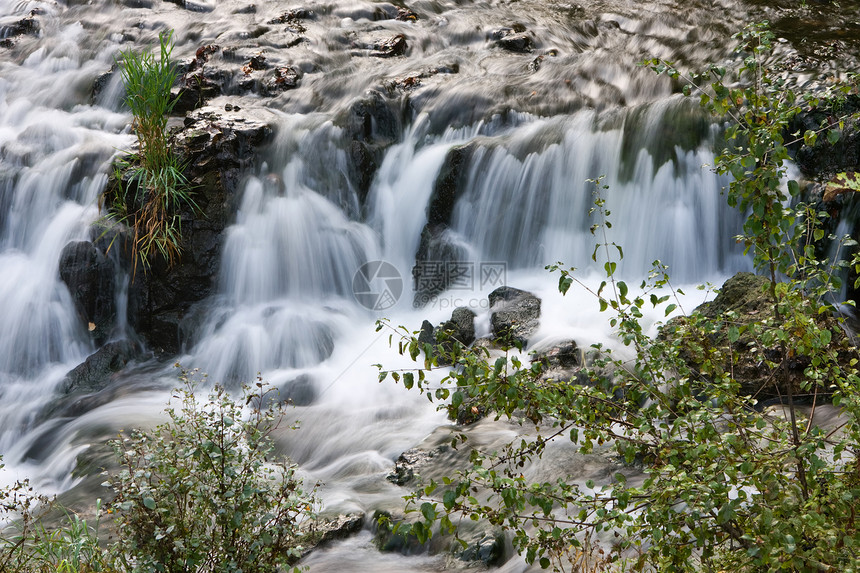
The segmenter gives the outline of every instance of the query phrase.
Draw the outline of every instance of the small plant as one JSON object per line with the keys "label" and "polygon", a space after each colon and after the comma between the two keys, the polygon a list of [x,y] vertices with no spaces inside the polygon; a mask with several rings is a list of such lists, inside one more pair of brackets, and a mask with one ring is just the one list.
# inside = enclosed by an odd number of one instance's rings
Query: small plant
{"label": "small plant", "polygon": [[170,147],[167,122],[176,100],[171,98],[170,91],[178,76],[170,58],[172,50],[172,30],[159,34],[160,50],[158,57],[151,53],[128,50],[121,53],[122,76],[126,92],[125,102],[133,114],[132,127],[138,138],[138,153],[118,161],[115,175],[119,188],[113,203],[113,211],[133,227],[132,254],[135,271],[139,261],[147,270],[154,255],[159,253],[171,266],[180,254],[181,224],[180,208],[184,204],[195,206],[190,194],[189,183],[183,172],[184,167]]}
{"label": "small plant", "polygon": [[[50,520],[49,514],[55,513],[56,505],[53,499],[36,493],[24,480],[0,489],[0,571],[7,573],[92,573],[113,571],[109,554],[100,547],[97,534],[98,520],[94,527],[78,516],[64,511],[55,527],[48,527],[45,522]],[[100,514],[100,504],[97,502],[96,511]]]}
{"label": "small plant", "polygon": [[182,403],[180,409],[168,408],[169,421],[151,431],[135,430],[111,442],[122,468],[106,482],[117,494],[111,508],[117,512],[118,532],[125,570],[138,572],[189,573],[270,573],[297,560],[301,553],[302,522],[312,516],[313,496],[305,492],[292,464],[268,459],[273,448],[271,434],[282,423],[284,412],[268,394],[260,380],[253,389],[245,387],[244,400],[236,403],[223,388],[216,387],[204,403],[199,403],[188,375],[181,375],[186,387],[173,395]]}

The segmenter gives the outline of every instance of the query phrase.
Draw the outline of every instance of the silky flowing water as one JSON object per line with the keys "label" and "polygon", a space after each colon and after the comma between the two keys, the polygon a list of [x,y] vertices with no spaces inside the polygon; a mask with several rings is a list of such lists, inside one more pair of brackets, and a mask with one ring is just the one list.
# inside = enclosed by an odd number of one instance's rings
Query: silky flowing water
{"label": "silky flowing water", "polygon": [[[562,299],[544,265],[560,261],[590,271],[593,186],[585,180],[605,175],[612,239],[626,250],[621,273],[638,283],[656,258],[667,264],[678,285],[720,280],[750,265],[732,239],[741,222],[720,194],[726,181],[709,170],[718,129],[673,90],[673,83],[636,64],[646,57],[662,57],[692,68],[729,59],[735,32],[752,19],[771,18],[788,38],[779,45],[778,58],[807,58],[800,82],[852,66],[857,40],[838,31],[857,26],[858,2],[842,2],[840,8],[760,5],[733,1],[565,2],[561,1],[471,2],[424,0],[408,4],[418,19],[396,21],[397,6],[375,2],[316,2],[301,6],[315,11],[296,44],[297,30],[269,22],[298,5],[284,2],[190,1],[176,4],[146,0],[59,2],[1,0],[0,40],[13,40],[0,46],[0,451],[6,465],[0,484],[27,476],[42,491],[95,499],[98,488],[82,491],[72,474],[78,454],[123,428],[157,423],[177,377],[169,360],[137,364],[119,375],[127,388],[111,402],[75,419],[36,420],[67,372],[96,350],[57,271],[60,252],[69,241],[88,237],[88,226],[100,217],[99,198],[107,182],[111,158],[134,143],[116,76],[93,98],[93,81],[110,68],[119,50],[154,45],[161,30],[174,29],[175,58],[188,60],[201,45],[218,44],[237,61],[262,53],[272,65],[294,65],[304,73],[299,88],[266,99],[236,90],[209,103],[265,112],[276,131],[273,142],[246,172],[234,224],[226,231],[217,292],[207,303],[204,317],[178,361],[231,385],[260,376],[281,388],[299,383],[306,397],[292,412],[302,428],[279,436],[279,448],[297,462],[309,481],[318,481],[325,513],[396,511],[407,491],[384,480],[397,456],[449,422],[426,399],[390,383],[377,384],[376,362],[392,368],[409,366],[374,327],[380,316],[416,330],[424,318],[439,324],[458,305],[475,310],[479,336],[490,330],[486,295],[502,282],[537,293],[544,300],[541,327],[531,347],[567,340],[612,343],[611,331],[591,298],[576,292]],[[466,187],[455,203],[444,241],[474,273],[472,284],[422,299],[426,306],[413,310],[412,271],[434,186],[451,148],[465,145],[472,149],[465,170]],[[348,140],[339,117],[371,89],[395,90],[403,105],[403,121],[362,199],[347,175]],[[311,571],[439,571],[458,567],[442,557],[379,554],[366,532],[308,557]],[[380,313],[368,310],[354,294],[354,273],[368,261],[388,261],[399,273],[404,291]],[[504,27],[528,30],[535,44],[531,53],[513,53],[495,45],[493,33]],[[371,58],[368,45],[402,33],[410,46],[404,57]],[[805,25],[841,43],[824,57],[802,41]],[[489,444],[513,435],[509,425],[483,423],[469,431]],[[31,15],[39,22],[36,33],[15,35],[15,23]],[[113,338],[135,335],[121,319]],[[491,265],[503,274],[480,276],[481,265]],[[515,557],[502,568],[522,571],[523,563]],[[689,310],[703,299],[698,293],[684,300]],[[125,309],[125,289],[118,289],[118,308]]]}

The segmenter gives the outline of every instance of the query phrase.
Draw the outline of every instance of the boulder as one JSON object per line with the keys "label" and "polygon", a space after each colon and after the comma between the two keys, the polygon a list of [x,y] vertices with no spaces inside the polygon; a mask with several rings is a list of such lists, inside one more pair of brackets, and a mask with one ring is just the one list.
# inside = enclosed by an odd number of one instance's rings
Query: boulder
{"label": "boulder", "polygon": [[130,287],[129,298],[129,322],[155,351],[173,354],[180,350],[180,323],[191,307],[213,293],[216,282],[224,231],[233,220],[241,174],[256,158],[258,149],[267,143],[272,133],[267,121],[241,113],[206,106],[188,113],[184,128],[174,135],[173,145],[187,165],[186,174],[192,186],[192,198],[197,206],[183,205],[182,213],[181,258],[172,268],[160,257],[155,258],[146,273],[138,270]]}
{"label": "boulder", "polygon": [[37,420],[42,421],[55,417],[78,416],[110,400],[110,397],[102,397],[96,396],[109,386],[114,374],[125,368],[128,363],[140,357],[142,353],[138,345],[128,340],[120,340],[105,344],[83,362],[67,373],[62,383],[58,386],[57,395],[38,413]]}
{"label": "boulder", "polygon": [[117,270],[113,261],[90,241],[74,241],[65,246],[60,256],[59,267],[60,278],[67,286],[75,303],[76,309],[83,323],[87,325],[95,344],[99,346],[107,340],[116,322],[116,298],[115,287]]}
{"label": "boulder", "polygon": [[[763,346],[761,339],[742,329],[737,340],[732,343],[728,337],[728,324],[720,324],[729,316],[733,325],[740,327],[773,319],[773,304],[770,297],[769,279],[750,273],[739,273],[726,281],[713,301],[701,305],[693,312],[712,320],[719,328],[707,336],[707,345],[723,352],[727,362],[721,368],[730,373],[739,385],[739,394],[755,397],[759,403],[785,400],[790,386],[795,401],[802,402],[810,398],[801,387],[805,379],[805,370],[811,364],[809,356],[794,353],[782,364],[782,352],[777,344],[767,347]],[[699,369],[701,338],[687,339],[690,335],[685,331],[689,318],[679,317],[670,321],[661,330],[660,337],[678,338],[681,356],[695,372]],[[834,318],[825,313],[816,318],[821,326],[831,330],[831,345],[841,363],[850,359],[847,347],[847,336]],[[816,398],[820,401],[826,400],[827,396],[822,393]],[[777,363],[775,368],[768,367],[768,362]]]}
{"label": "boulder", "polygon": [[538,328],[540,315],[541,303],[540,299],[531,293],[511,287],[504,286],[497,289],[489,294],[489,302],[491,313],[490,319],[493,336],[499,342],[525,345]]}
{"label": "boulder", "polygon": [[852,94],[847,96],[838,109],[834,109],[832,105],[827,105],[800,113],[792,119],[788,127],[790,133],[798,132],[802,134],[809,130],[819,130],[822,123],[833,122],[837,118],[846,117],[840,139],[834,143],[829,142],[825,133],[820,134],[814,147],[801,143],[794,148],[796,164],[807,177],[821,177],[827,179],[839,172],[860,170],[860,119],[849,117],[860,110],[860,95]]}
{"label": "boulder", "polygon": [[402,34],[398,34],[390,38],[374,42],[371,48],[370,56],[378,57],[390,57],[404,55],[408,48],[406,37]]}
{"label": "boulder", "polygon": [[519,53],[527,53],[533,51],[534,45],[531,37],[526,31],[525,27],[519,24],[512,25],[514,26],[500,28],[492,31],[489,35],[496,45],[506,50]]}
{"label": "boulder", "polygon": [[386,476],[386,479],[395,485],[404,486],[412,481],[420,467],[428,463],[430,459],[434,456],[434,452],[417,448],[413,448],[402,453],[395,462],[394,470]]}

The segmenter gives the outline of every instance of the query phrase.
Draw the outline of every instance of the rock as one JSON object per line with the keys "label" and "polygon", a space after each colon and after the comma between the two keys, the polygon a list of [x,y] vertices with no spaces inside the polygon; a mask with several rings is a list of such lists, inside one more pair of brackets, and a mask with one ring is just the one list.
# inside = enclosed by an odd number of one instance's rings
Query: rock
{"label": "rock", "polygon": [[494,41],[496,45],[506,50],[519,53],[527,53],[533,51],[534,45],[531,36],[526,31],[525,27],[516,23],[511,27],[507,27],[494,30],[490,33],[490,38]]}
{"label": "rock", "polygon": [[521,53],[527,53],[533,51],[533,43],[531,38],[526,34],[513,34],[499,39],[496,43],[501,47],[509,51]]}
{"label": "rock", "polygon": [[410,9],[402,7],[397,7],[397,15],[395,19],[399,21],[406,21],[413,22],[418,20],[418,16],[415,12]]}
{"label": "rock", "polygon": [[79,365],[67,373],[63,381],[58,388],[58,395],[41,410],[37,417],[40,421],[59,416],[78,416],[108,401],[110,398],[98,399],[89,397],[103,391],[110,384],[113,374],[125,368],[128,363],[140,357],[141,353],[139,346],[128,340],[120,340],[106,344]]}
{"label": "rock", "polygon": [[287,11],[275,18],[271,19],[266,23],[271,24],[294,24],[301,20],[316,19],[316,14],[313,10],[304,8],[298,8]]}
{"label": "rock", "polygon": [[418,338],[418,341],[423,344],[428,344],[435,345],[436,342],[434,334],[434,327],[429,321],[425,320],[422,323]]}
{"label": "rock", "polygon": [[547,367],[554,368],[572,368],[581,366],[582,360],[582,352],[575,341],[571,340],[559,343],[546,350],[542,350],[535,353],[533,361],[542,361]]}
{"label": "rock", "polygon": [[[504,561],[505,553],[505,535],[500,531],[490,533],[482,532],[478,532],[470,538],[463,540],[468,544],[464,550],[459,543],[453,546],[455,549],[454,554],[458,559],[468,562],[480,562],[488,567],[500,565]],[[455,550],[460,548],[460,552]]]}
{"label": "rock", "polygon": [[[810,357],[800,354],[792,354],[785,362],[783,371],[781,367],[769,368],[767,361],[779,363],[783,360],[779,346],[763,347],[760,337],[754,336],[742,328],[737,341],[731,342],[728,337],[728,325],[724,324],[706,339],[708,345],[725,353],[727,363],[722,366],[724,370],[731,373],[734,379],[739,385],[739,394],[753,396],[761,403],[786,398],[790,385],[795,401],[803,402],[805,393],[801,387],[805,377],[804,371],[810,364]],[[726,281],[713,301],[703,304],[694,311],[719,325],[729,317],[733,324],[739,327],[773,318],[773,304],[770,298],[769,282],[767,278],[747,273],[739,273]],[[670,321],[661,330],[660,337],[679,339],[681,356],[694,371],[698,371],[701,339],[686,341],[684,328],[690,319],[679,317]],[[847,337],[834,318],[825,313],[818,317],[819,325],[832,331],[830,345],[837,354],[839,362],[848,361]],[[827,400],[827,395],[820,395],[818,400]]]}
{"label": "rock", "polygon": [[445,161],[434,184],[429,204],[428,215],[428,225],[450,225],[456,200],[462,195],[467,183],[469,163],[477,144],[471,143],[470,144],[453,147],[446,156]]}
{"label": "rock", "polygon": [[286,66],[276,68],[272,74],[263,81],[263,93],[266,95],[276,95],[281,92],[297,88],[300,81],[300,72],[292,67]]}
{"label": "rock", "polygon": [[708,318],[718,318],[730,311],[752,315],[763,315],[771,311],[772,307],[768,297],[767,288],[770,282],[767,278],[747,272],[741,272],[728,279],[720,289],[714,300],[704,303],[695,310]]}
{"label": "rock", "polygon": [[113,262],[98,248],[91,241],[74,241],[65,246],[60,256],[59,267],[60,278],[66,285],[73,298],[77,312],[83,322],[87,325],[95,343],[98,347],[107,340],[116,322],[116,306],[115,287],[117,270]]}
{"label": "rock", "polygon": [[178,86],[171,91],[171,96],[174,102],[173,114],[185,114],[204,105],[206,100],[219,95],[223,90],[222,85],[223,81],[217,81],[209,71],[206,66],[211,56],[221,50],[220,46],[209,44],[198,48],[193,59],[183,64]]}
{"label": "rock", "polygon": [[315,540],[319,535],[319,539],[315,544],[314,549],[332,541],[343,539],[360,531],[364,525],[365,519],[365,513],[355,514],[341,515],[334,518],[320,520],[314,527],[315,531],[313,535]]}
{"label": "rock", "polygon": [[404,55],[408,48],[406,37],[402,34],[398,34],[393,37],[375,42],[372,46],[370,55],[377,57],[388,57]]}
{"label": "rock", "polygon": [[256,160],[258,149],[269,141],[272,131],[267,122],[247,115],[207,106],[190,112],[186,117],[184,128],[174,136],[173,145],[187,164],[186,174],[192,186],[192,197],[198,209],[184,204],[182,212],[181,258],[172,268],[160,257],[154,258],[150,270],[136,274],[129,293],[129,322],[155,351],[175,354],[180,348],[179,324],[191,306],[212,294],[215,287],[223,240],[222,233],[234,218],[240,174]]}
{"label": "rock", "polygon": [[[826,133],[820,134],[815,145],[811,147],[805,144],[799,144],[795,150],[795,159],[798,166],[804,174],[810,177],[820,177],[827,179],[842,171],[860,171],[860,119],[847,117],[839,140],[834,145],[828,142]],[[802,134],[809,130],[819,130],[823,122],[834,122],[838,117],[849,116],[860,111],[860,95],[852,94],[847,96],[837,111],[831,106],[824,106],[800,113],[792,119],[787,130],[792,133],[797,132]]]}
{"label": "rock", "polygon": [[489,296],[491,329],[495,339],[501,342],[526,344],[530,336],[537,330],[539,324],[541,300],[531,293],[518,289],[505,286],[492,291]]}
{"label": "rock", "polygon": [[65,394],[78,393],[84,392],[89,393],[100,391],[106,386],[112,374],[122,369],[132,360],[140,356],[140,349],[136,344],[128,340],[119,340],[119,341],[107,343],[96,352],[88,357],[84,362],[69,372],[60,386],[59,391]]}
{"label": "rock", "polygon": [[397,458],[393,472],[386,476],[386,479],[396,485],[404,486],[410,482],[422,465],[427,464],[434,456],[433,451],[426,451],[418,448],[414,448],[404,452]]}
{"label": "rock", "polygon": [[474,322],[476,315],[473,311],[465,307],[458,307],[452,313],[451,319],[442,325],[441,328],[452,331],[452,336],[466,346],[470,345],[475,339],[475,324]]}
{"label": "rock", "polygon": [[386,98],[380,91],[370,90],[363,96],[352,101],[344,114],[337,120],[344,128],[344,133],[349,145],[349,158],[348,173],[355,186],[363,202],[375,174],[382,161],[385,150],[399,139],[407,112],[402,101]]}
{"label": "rock", "polygon": [[99,75],[94,81],[92,91],[91,101],[94,103],[107,103],[102,101],[110,85],[116,76],[118,68],[116,64],[113,64],[109,70]]}
{"label": "rock", "polygon": [[28,16],[11,24],[0,26],[0,38],[7,39],[17,36],[26,35],[38,36],[40,29],[39,23],[35,16],[40,14],[39,10],[35,9],[30,11]]}
{"label": "rock", "polygon": [[317,392],[312,378],[308,374],[303,374],[279,387],[279,397],[282,403],[289,403],[293,405],[302,407],[311,405],[317,399]]}
{"label": "rock", "polygon": [[414,286],[413,306],[419,308],[431,301],[435,295],[446,290],[452,282],[448,272],[453,270],[456,263],[466,260],[468,254],[449,232],[449,227],[456,202],[462,194],[467,182],[469,162],[475,148],[474,144],[453,147],[448,153],[435,183],[429,203],[427,223],[422,232],[413,272]]}
{"label": "rock", "polygon": [[438,294],[448,289],[455,281],[459,264],[467,260],[469,254],[467,249],[446,226],[441,224],[435,225],[426,224],[422,232],[418,250],[416,254],[416,263],[412,270],[413,280],[413,307],[419,308],[433,302]]}

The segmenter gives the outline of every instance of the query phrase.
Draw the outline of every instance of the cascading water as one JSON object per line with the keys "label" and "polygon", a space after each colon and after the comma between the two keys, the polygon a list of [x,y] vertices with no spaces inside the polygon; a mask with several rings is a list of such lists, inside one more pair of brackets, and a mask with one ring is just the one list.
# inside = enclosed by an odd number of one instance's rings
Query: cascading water
{"label": "cascading water", "polygon": [[[435,293],[426,307],[413,310],[413,268],[419,263],[502,264],[507,284],[533,291],[543,299],[544,316],[533,345],[564,339],[611,343],[611,334],[591,301],[560,298],[543,266],[558,261],[588,269],[594,244],[589,214],[594,186],[584,180],[603,176],[612,226],[610,239],[625,248],[623,274],[637,280],[660,258],[678,281],[715,281],[749,265],[730,238],[739,230],[739,215],[726,207],[719,192],[726,182],[706,168],[717,131],[689,103],[672,96],[670,83],[634,65],[645,56],[660,56],[697,64],[726,57],[724,14],[714,15],[712,3],[608,2],[583,8],[546,2],[451,4],[422,1],[411,4],[419,19],[396,20],[397,8],[386,3],[350,2],[313,5],[313,17],[298,24],[281,15],[292,6],[231,2],[149,5],[10,3],[0,5],[0,68],[0,453],[8,467],[0,483],[27,474],[45,491],[69,490],[76,456],[92,442],[131,424],[155,422],[176,376],[159,361],[118,372],[112,384],[131,389],[78,418],[36,419],[68,371],[96,349],[57,270],[61,251],[69,241],[89,238],[113,152],[131,147],[127,115],[119,112],[116,74],[92,101],[90,86],[131,38],[145,46],[166,26],[175,30],[177,56],[191,56],[201,45],[224,45],[215,76],[234,74],[212,106],[276,109],[275,138],[262,160],[245,172],[234,222],[224,233],[216,293],[195,309],[201,316],[178,361],[231,386],[260,375],[293,401],[301,429],[280,434],[278,444],[321,489],[325,512],[340,513],[398,509],[405,490],[384,480],[395,458],[447,422],[424,398],[377,381],[376,362],[391,368],[410,366],[388,348],[388,334],[375,332],[375,320],[384,315],[415,330],[424,318],[439,324],[458,303],[476,310],[479,335],[489,329],[485,295],[499,284],[476,275],[468,288]],[[365,533],[308,558],[313,570],[423,571],[445,570],[442,558],[380,556]],[[237,62],[263,54],[273,67],[290,65],[303,74],[298,89],[268,96],[243,94],[239,86],[252,71],[228,71]],[[376,306],[355,295],[358,270],[385,260],[396,271],[400,289]],[[401,104],[398,113],[366,115],[357,128],[344,119],[359,103],[369,109],[368,90]],[[410,45],[407,55],[378,59],[379,39],[402,33]],[[530,30],[531,52],[511,53],[495,42],[523,27]],[[367,182],[360,184],[353,167],[357,146],[365,145]],[[725,12],[736,23],[748,17],[742,5],[729,2]],[[509,428],[486,429],[488,441],[513,434]],[[18,23],[30,16],[40,23],[34,35]],[[434,210],[441,193],[448,193],[444,214]],[[113,335],[125,336],[125,320],[120,317]]]}

